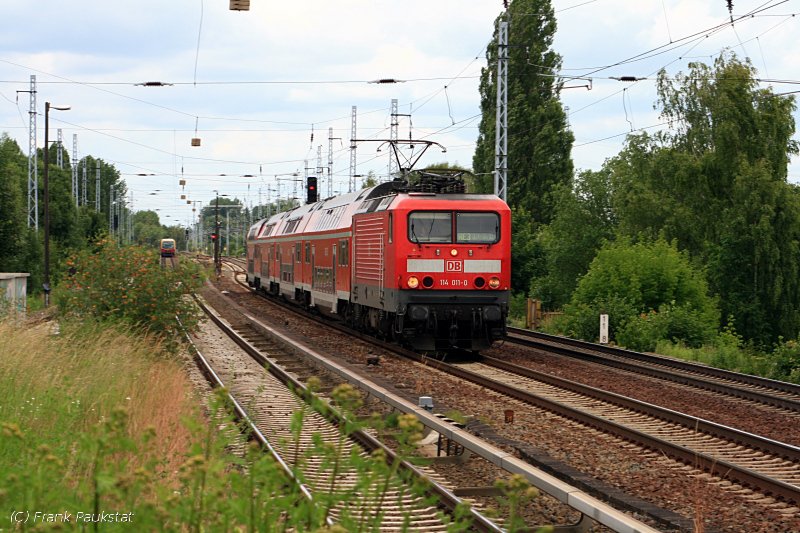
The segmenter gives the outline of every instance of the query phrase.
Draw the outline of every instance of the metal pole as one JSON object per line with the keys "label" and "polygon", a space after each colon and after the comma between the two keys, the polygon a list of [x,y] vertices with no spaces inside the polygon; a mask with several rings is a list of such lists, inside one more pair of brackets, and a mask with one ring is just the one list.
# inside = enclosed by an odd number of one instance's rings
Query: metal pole
{"label": "metal pole", "polygon": [[[49,306],[50,300],[49,296],[50,292],[50,273],[49,268],[50,252],[49,248],[50,232],[49,199],[49,162],[48,158],[49,154],[49,111],[51,107],[51,103],[45,102],[45,135],[43,169],[43,175],[44,181],[43,185],[44,205],[44,277],[43,281],[44,297],[44,303],[45,307]],[[71,109],[68,106],[53,106],[54,109],[65,110]]]}
{"label": "metal pole", "polygon": [[395,154],[396,147],[393,143],[397,143],[398,137],[399,122],[398,119],[398,99],[392,99],[391,104],[390,143],[388,172],[390,181],[400,170],[399,161]]}
{"label": "metal pole", "polygon": [[356,189],[355,182],[355,178],[357,162],[356,144],[357,132],[357,107],[352,105],[351,114],[351,133],[350,156],[350,167],[349,188],[348,192],[352,192]]}
{"label": "metal pole", "polygon": [[74,196],[76,208],[80,205],[79,199],[80,195],[79,190],[79,185],[77,168],[78,164],[77,151],[77,134],[73,134],[73,142],[72,173],[72,179]]}
{"label": "metal pole", "polygon": [[45,119],[43,165],[43,179],[44,211],[44,270],[43,274],[44,306],[48,308],[50,301],[49,297],[50,293],[50,281],[49,262],[50,258],[49,241],[50,237],[49,226],[49,198],[48,147],[49,125],[48,114],[49,116],[50,102],[45,102]]}
{"label": "metal pole", "polygon": [[219,213],[219,194],[218,191],[216,196],[215,217],[215,231],[216,237],[214,240],[214,260],[216,272],[217,277],[221,275],[221,267],[219,251],[220,230]]}
{"label": "metal pole", "polygon": [[500,197],[503,201],[507,201],[508,138],[507,133],[508,122],[507,103],[508,49],[508,21],[500,21],[498,35],[498,61],[497,84],[496,115],[495,173],[494,180],[494,194]]}
{"label": "metal pole", "polygon": [[36,124],[37,119],[36,106],[36,75],[30,75],[30,81],[29,140],[28,177],[28,227],[34,227],[38,231],[39,227],[38,210],[38,152],[36,140],[36,133],[37,129]]}

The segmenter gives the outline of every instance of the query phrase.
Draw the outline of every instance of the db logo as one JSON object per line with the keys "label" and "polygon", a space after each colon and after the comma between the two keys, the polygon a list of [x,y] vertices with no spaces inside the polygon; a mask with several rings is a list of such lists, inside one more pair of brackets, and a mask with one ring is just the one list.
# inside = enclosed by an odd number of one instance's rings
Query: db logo
{"label": "db logo", "polygon": [[458,260],[447,260],[445,263],[445,272],[463,272],[463,262]]}

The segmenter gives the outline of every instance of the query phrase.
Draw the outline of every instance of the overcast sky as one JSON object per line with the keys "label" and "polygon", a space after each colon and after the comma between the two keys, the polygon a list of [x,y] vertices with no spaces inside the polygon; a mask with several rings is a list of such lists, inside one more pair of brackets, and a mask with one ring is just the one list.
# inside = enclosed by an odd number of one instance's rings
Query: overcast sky
{"label": "overcast sky", "polygon": [[[44,103],[73,106],[70,111],[50,111],[51,140],[61,128],[67,157],[72,158],[73,134],[77,134],[78,158],[91,154],[117,166],[132,193],[134,209],[158,209],[163,223],[186,225],[192,221],[192,207],[180,195],[207,206],[217,191],[254,205],[261,198],[302,194],[303,188],[292,175],[316,174],[318,147],[327,168],[329,128],[333,128],[333,192],[347,192],[349,178],[351,107],[356,106],[359,139],[389,139],[391,99],[398,99],[399,137],[432,140],[448,149],[430,148],[418,165],[447,161],[470,167],[480,118],[478,80],[495,19],[502,9],[501,0],[359,0],[282,2],[251,0],[250,12],[229,12],[227,0],[139,0],[135,3],[92,0],[0,0],[0,130],[17,140],[24,152],[28,151],[29,94],[30,75],[37,76],[38,146],[44,145]],[[577,169],[597,169],[620,150],[626,133],[644,128],[651,133],[662,127],[655,109],[655,75],[663,66],[669,73],[686,72],[689,60],[710,63],[725,47],[751,59],[762,79],[778,93],[800,90],[800,0],[733,0],[733,26],[725,0],[553,0],[559,29],[553,47],[563,58],[563,75],[592,78],[567,81],[562,97],[575,137],[573,156]],[[357,174],[387,175],[390,154],[375,141],[357,145]],[[800,169],[796,157],[790,169],[790,181],[800,182]],[[648,79],[625,84],[610,78],[623,76]],[[405,81],[394,84],[367,83],[387,77]],[[158,88],[136,85],[155,81],[174,84]],[[190,146],[193,137],[202,139],[199,147]],[[329,188],[324,179],[319,186],[324,194]]]}

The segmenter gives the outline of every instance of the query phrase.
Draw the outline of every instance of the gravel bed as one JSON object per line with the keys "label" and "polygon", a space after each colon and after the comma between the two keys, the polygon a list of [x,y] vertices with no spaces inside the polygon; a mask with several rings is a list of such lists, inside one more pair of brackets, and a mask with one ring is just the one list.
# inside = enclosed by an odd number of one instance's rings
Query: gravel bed
{"label": "gravel bed", "polygon": [[[380,365],[369,370],[411,397],[429,395],[433,397],[439,411],[443,405],[488,424],[502,437],[529,444],[571,467],[638,498],[702,523],[705,531],[770,532],[800,531],[800,517],[794,512],[772,506],[758,494],[738,495],[725,488],[728,483],[707,476],[696,470],[597,431],[589,429],[544,411],[445,375],[421,365],[380,353],[379,349],[338,333],[307,322],[249,293],[230,280],[222,278],[218,286],[264,321],[301,335],[321,350],[339,355],[349,363],[365,364],[368,355],[382,355]],[[625,376],[625,387],[617,392],[630,394],[639,389],[654,395],[653,388],[658,386],[658,398],[678,397],[677,391],[663,392],[675,386],[643,377],[637,387],[630,376]],[[543,508],[532,512],[531,524],[553,522],[562,524],[574,521],[574,513],[561,510],[544,509],[550,505],[544,497],[536,500]],[[680,391],[683,402],[696,407],[693,412],[672,403],[670,407],[695,413],[712,395],[700,393],[691,400],[686,390]],[[489,485],[502,474],[491,468],[475,467],[482,472],[478,479],[463,483],[472,486],[478,484]],[[594,368],[594,386],[614,390],[605,380],[614,372],[606,368],[601,374]],[[560,362],[547,360],[548,371],[561,374]],[[514,410],[514,423],[504,424],[504,412],[509,409]],[[446,468],[458,474],[470,472],[474,467],[469,468],[450,466]],[[209,300],[213,299],[213,293],[207,291]]]}
{"label": "gravel bed", "polygon": [[487,355],[542,372],[665,407],[691,415],[797,446],[800,445],[800,414],[790,413],[752,402],[628,372],[598,364],[547,353],[537,349],[507,343],[486,352]]}

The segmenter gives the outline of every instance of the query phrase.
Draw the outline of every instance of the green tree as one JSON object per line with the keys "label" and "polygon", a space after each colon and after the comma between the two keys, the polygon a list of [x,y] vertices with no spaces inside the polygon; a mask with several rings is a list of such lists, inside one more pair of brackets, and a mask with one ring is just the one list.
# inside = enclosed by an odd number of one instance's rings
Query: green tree
{"label": "green tree", "polygon": [[20,260],[26,241],[27,215],[27,188],[22,188],[27,180],[27,169],[23,167],[24,158],[16,142],[4,134],[0,139],[0,271],[18,271],[23,269],[23,265]]}
{"label": "green tree", "polygon": [[669,77],[662,70],[658,80],[658,101],[662,115],[673,125],[672,133],[630,136],[624,151],[606,165],[612,173],[615,209],[621,233],[633,237],[673,239],[697,261],[708,265],[712,290],[719,295],[723,316],[734,315],[736,329],[747,338],[768,345],[780,337],[795,338],[800,330],[800,278],[797,266],[800,259],[800,210],[796,188],[787,182],[789,156],[798,153],[798,143],[793,139],[795,102],[793,96],[779,96],[758,87],[757,72],[749,62],[739,61],[733,53],[724,53],[710,66],[690,62],[688,73]]}
{"label": "green tree", "polygon": [[495,148],[498,41],[497,28],[501,20],[509,20],[508,45],[508,201],[512,208],[525,207],[535,224],[548,223],[552,217],[552,190],[555,185],[569,181],[573,171],[571,152],[573,137],[567,126],[566,115],[559,99],[562,84],[557,75],[561,67],[561,57],[551,49],[556,29],[556,19],[549,0],[515,0],[495,22],[495,34],[487,49],[487,66],[482,72],[480,88],[482,117],[473,164],[480,192],[491,192],[493,187],[492,172],[495,166]]}
{"label": "green tree", "polygon": [[537,237],[543,252],[546,272],[531,282],[531,294],[540,299],[546,308],[559,308],[568,302],[580,279],[588,270],[592,260],[605,241],[613,239],[616,221],[612,207],[612,193],[609,170],[603,170],[598,172],[588,171],[581,172],[571,184],[558,185],[554,190],[554,217],[551,223],[541,229]]}

